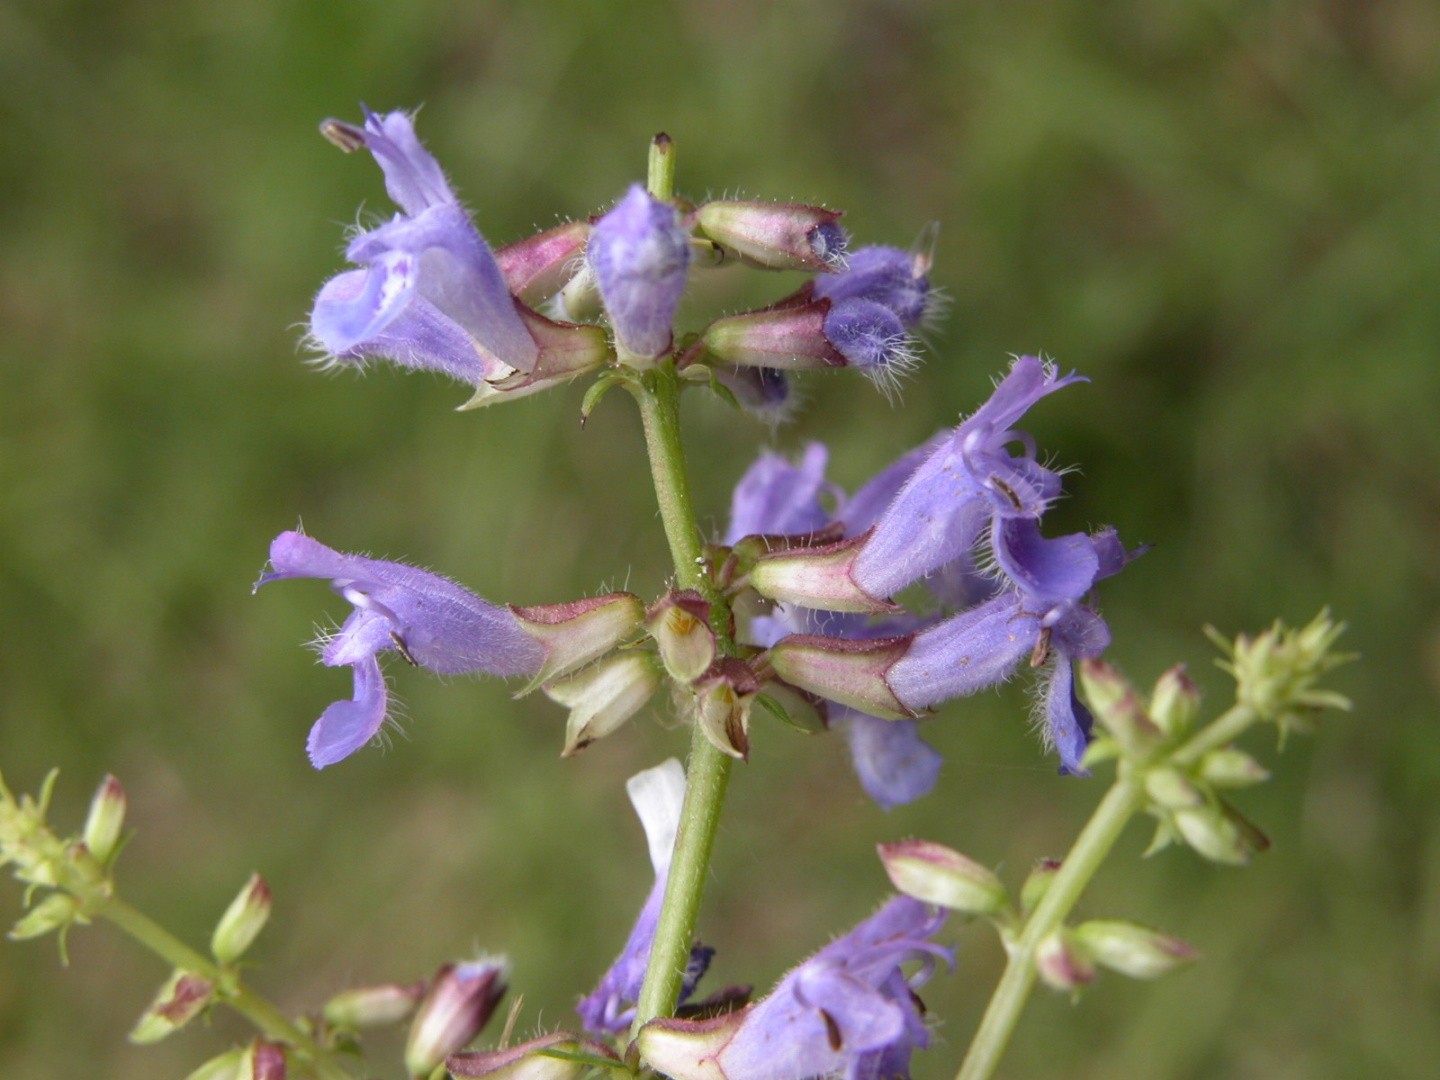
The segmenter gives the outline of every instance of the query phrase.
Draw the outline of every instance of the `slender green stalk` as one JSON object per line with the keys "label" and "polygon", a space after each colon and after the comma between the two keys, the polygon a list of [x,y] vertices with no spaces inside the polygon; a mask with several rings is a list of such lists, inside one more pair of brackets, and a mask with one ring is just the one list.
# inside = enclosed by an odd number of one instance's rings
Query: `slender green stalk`
{"label": "slender green stalk", "polygon": [[[661,913],[637,1010],[635,1030],[653,1017],[670,1015],[676,1006],[688,957],[732,761],[705,737],[698,723],[693,729],[685,798]],[[679,587],[695,589],[710,602],[721,653],[733,655],[733,642],[728,638],[729,610],[706,572],[700,537],[690,497],[679,428],[677,380],[672,365],[668,362],[629,384],[640,410],[657,499]]]}
{"label": "slender green stalk", "polygon": [[351,1080],[350,1074],[338,1065],[327,1051],[317,1044],[268,1001],[243,986],[234,973],[222,968],[185,944],[147,916],[119,898],[110,896],[93,914],[109,921],[173,967],[191,972],[204,978],[220,989],[222,1000],[253,1023],[267,1038],[292,1045],[307,1057],[322,1080]]}
{"label": "slender green stalk", "polygon": [[1195,764],[1204,754],[1233,742],[1255,724],[1259,718],[1253,708],[1241,703],[1237,703],[1191,738],[1171,755],[1171,764],[1181,768]]}
{"label": "slender green stalk", "polygon": [[1036,950],[1041,941],[1064,922],[1133,815],[1145,804],[1142,782],[1124,769],[1086,824],[1043,897],[1009,949],[1009,961],[958,1074],[956,1080],[987,1080],[994,1074],[1036,980]]}

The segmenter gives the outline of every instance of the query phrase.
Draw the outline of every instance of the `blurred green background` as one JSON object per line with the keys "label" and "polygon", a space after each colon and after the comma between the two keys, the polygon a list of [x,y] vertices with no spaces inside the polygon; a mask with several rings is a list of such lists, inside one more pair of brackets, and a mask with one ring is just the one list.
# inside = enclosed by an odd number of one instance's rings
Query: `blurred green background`
{"label": "blurred green background", "polygon": [[[1026,424],[1059,462],[1081,464],[1051,531],[1110,523],[1156,549],[1103,590],[1116,663],[1141,680],[1184,658],[1218,707],[1227,691],[1200,625],[1236,632],[1334,607],[1363,659],[1335,679],[1358,708],[1287,748],[1274,782],[1239,799],[1275,844],[1250,870],[1218,870],[1176,850],[1139,861],[1149,831],[1137,825],[1084,902],[1082,914],[1149,921],[1194,941],[1205,963],[1156,987],[1110,978],[1078,1004],[1037,996],[1004,1067],[1007,1077],[1431,1077],[1440,1054],[1440,752],[1436,749],[1440,498],[1440,8],[1428,0],[1173,4],[651,3],[37,2],[0,4],[0,764],[17,789],[62,766],[55,819],[74,824],[107,769],[128,786],[135,837],[120,866],[127,896],[198,944],[251,869],[263,871],[278,897],[253,980],[296,1012],[353,982],[416,978],[478,948],[511,954],[525,1031],[562,1025],[618,949],[651,874],[622,780],[685,746],[686,733],[646,718],[572,761],[557,760],[564,716],[548,702],[389,665],[409,736],[317,775],[304,761],[305,730],[350,678],[318,667],[301,643],[347,606],[314,582],[249,595],[272,535],[299,522],[328,544],[433,565],[492,599],[543,604],[615,585],[654,595],[666,563],[632,407],[616,395],[580,430],[578,386],[480,413],[455,413],[465,388],[391,370],[326,378],[305,366],[297,343],[313,292],[334,271],[357,207],[389,213],[378,170],[317,137],[318,120],[424,103],[419,129],[496,245],[605,205],[642,173],[647,139],[662,128],[678,140],[682,192],[822,201],[842,208],[858,242],[908,243],[929,220],[943,222],[935,277],[954,304],[899,408],[854,377],[807,381],[808,408],[772,444],[831,441],[833,478],[849,486],[979,402],[1012,353],[1042,351],[1095,380],[1044,403]],[[870,911],[886,890],[873,843],[918,834],[957,846],[1018,882],[1035,857],[1061,854],[1102,788],[1057,776],[1028,733],[1023,687],[949,706],[928,730],[948,762],[935,795],[887,816],[861,795],[840,742],[763,726],[732,787],[701,931],[720,950],[714,980],[770,983],[789,965]],[[227,1015],[145,1050],[124,1037],[166,971],[107,927],[76,931],[65,970],[48,941],[0,949],[0,1077],[178,1077],[245,1031]],[[953,927],[961,965],[925,994],[942,1027],[917,1076],[951,1075],[998,973],[1001,950],[983,929]],[[698,502],[718,532],[732,485],[768,431],[710,401],[686,407]],[[795,280],[727,276],[689,310],[691,320],[777,295]],[[379,1041],[371,1071],[394,1077],[393,1043]],[[12,917],[21,893],[6,881],[0,899]]]}

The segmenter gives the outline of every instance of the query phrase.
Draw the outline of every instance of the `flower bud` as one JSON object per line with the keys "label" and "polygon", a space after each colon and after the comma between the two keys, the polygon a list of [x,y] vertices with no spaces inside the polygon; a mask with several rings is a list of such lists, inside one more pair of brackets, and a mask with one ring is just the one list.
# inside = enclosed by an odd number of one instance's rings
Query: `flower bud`
{"label": "flower bud", "polygon": [[1146,793],[1155,804],[1166,811],[1203,806],[1206,801],[1204,792],[1178,770],[1168,767],[1159,767],[1146,772],[1144,780]]}
{"label": "flower bud", "polygon": [[239,1048],[233,1048],[204,1063],[187,1076],[185,1080],[252,1080],[251,1076],[242,1070],[245,1063],[246,1052]]}
{"label": "flower bud", "polygon": [[532,307],[560,291],[584,265],[584,253],[591,229],[590,222],[581,220],[565,223],[499,249],[494,253],[510,292],[524,303]]}
{"label": "flower bud", "polygon": [[1076,993],[1094,981],[1096,974],[1094,963],[1086,951],[1075,939],[1069,929],[1061,928],[1050,933],[1040,941],[1036,949],[1036,965],[1039,976],[1046,984],[1057,991]]}
{"label": "flower bud", "polygon": [[1020,897],[1022,914],[1029,915],[1040,903],[1062,865],[1060,860],[1046,858],[1038,860],[1023,884]]}
{"label": "flower bud", "polygon": [[901,610],[893,602],[873,596],[855,584],[851,574],[854,563],[863,550],[868,534],[828,544],[779,551],[759,557],[748,576],[748,584],[763,596],[775,600],[821,610],[873,614],[893,614]]}
{"label": "flower bud", "polygon": [[709,355],[724,364],[778,370],[816,370],[846,366],[846,359],[825,334],[825,322],[831,308],[830,301],[814,300],[799,304],[773,307],[724,317],[711,323],[700,338]]}
{"label": "flower bud", "polygon": [[462,1078],[485,1077],[491,1080],[577,1080],[592,1068],[591,1062],[614,1061],[615,1075],[621,1071],[621,1062],[609,1048],[565,1032],[556,1032],[551,1034],[501,1050],[471,1052],[453,1055],[446,1060],[446,1067],[453,1076]]}
{"label": "flower bud", "polygon": [[924,839],[878,845],[880,857],[892,882],[899,891],[914,898],[970,915],[987,916],[998,914],[1008,908],[1009,898],[1006,890],[994,872],[947,847]]}
{"label": "flower bud", "polygon": [[82,840],[91,854],[101,866],[107,865],[117,851],[126,811],[127,800],[122,784],[112,775],[107,775],[97,789],[92,799],[82,834]]}
{"label": "flower bud", "polygon": [[682,684],[691,683],[709,668],[716,655],[715,636],[708,624],[710,605],[694,590],[672,591],[647,609],[645,628],[657,643],[662,661],[671,678]]}
{"label": "flower bud", "polygon": [[1232,865],[1245,865],[1253,855],[1268,848],[1269,840],[1260,830],[1226,803],[1207,805],[1193,809],[1179,810],[1172,815],[1175,827],[1189,846],[1202,856],[1212,861]]}
{"label": "flower bud", "polygon": [[772,670],[786,682],[822,697],[884,719],[915,719],[919,714],[909,709],[896,697],[886,680],[886,673],[909,649],[913,636],[858,640],[809,635],[791,635],[781,640],[765,654]]}
{"label": "flower bud", "polygon": [[1199,689],[1188,676],[1185,665],[1180,664],[1166,671],[1157,682],[1150,700],[1149,715],[1158,728],[1170,737],[1180,736],[1188,732],[1198,714],[1200,698]]}
{"label": "flower bud", "polygon": [[1098,964],[1132,978],[1153,979],[1196,961],[1199,955],[1189,944],[1177,938],[1122,921],[1092,921],[1083,924],[1074,931],[1075,938]]}
{"label": "flower bud", "polygon": [[555,679],[575,671],[619,645],[638,630],[645,616],[644,605],[632,593],[616,592],[607,595],[554,605],[511,608],[527,634],[540,641],[546,650],[546,657],[534,679],[515,696],[522,696]]}
{"label": "flower bud", "polygon": [[597,662],[571,676],[547,684],[543,690],[549,698],[570,709],[562,757],[569,757],[616,730],[644,706],[659,687],[661,679],[660,670],[652,655],[637,650],[624,652]]}
{"label": "flower bud", "polygon": [[286,1064],[284,1052],[280,1046],[257,1038],[248,1047],[241,1061],[239,1075],[240,1080],[286,1080]]}
{"label": "flower bud", "polygon": [[206,1009],[213,999],[214,987],[209,981],[197,975],[177,969],[161,987],[153,1002],[142,1015],[128,1037],[135,1044],[147,1044],[157,1042],[178,1030]]}
{"label": "flower bud", "polygon": [[68,894],[57,892],[47,896],[23,915],[13,926],[8,934],[9,938],[16,941],[33,939],[54,931],[65,931],[74,921],[88,922],[81,910],[80,901]]}
{"label": "flower bud", "polygon": [[842,265],[848,241],[843,230],[836,224],[842,213],[808,205],[727,200],[705,203],[696,212],[695,221],[706,236],[738,254],[743,260],[762,268],[828,272]]}
{"label": "flower bud", "polygon": [[272,894],[267,884],[259,874],[254,873],[221,917],[212,935],[211,952],[222,965],[227,966],[234,963],[248,949],[265,925],[270,915],[272,904]]}
{"label": "flower bud", "polygon": [[639,185],[633,185],[624,198],[594,224],[586,254],[624,362],[645,368],[671,348],[674,315],[684,292],[690,254],[688,233],[682,228],[673,207],[654,198]]}
{"label": "flower bud", "polygon": [[1233,747],[1217,749],[1206,754],[1199,762],[1198,771],[1201,779],[1219,788],[1237,788],[1251,786],[1268,780],[1271,774],[1254,757]]}
{"label": "flower bud", "polygon": [[749,743],[748,730],[750,705],[759,686],[754,673],[746,662],[737,659],[725,658],[716,662],[695,685],[693,707],[695,721],[709,741],[722,752],[742,760],[748,760]]}
{"label": "flower bud", "polygon": [[507,963],[501,958],[487,958],[480,961],[445,965],[439,970],[412,1023],[405,1052],[405,1065],[411,1077],[427,1077],[451,1055],[461,1050],[478,1035],[506,990]]}
{"label": "flower bud", "polygon": [[1147,715],[1134,688],[1112,665],[1100,660],[1084,659],[1079,666],[1082,685],[1096,721],[1114,738],[1126,755],[1143,759],[1158,745],[1162,732]]}
{"label": "flower bud", "polygon": [[399,1023],[410,1016],[424,993],[424,982],[407,985],[383,984],[349,989],[334,996],[323,1006],[322,1015],[328,1025],[347,1030],[357,1030]]}

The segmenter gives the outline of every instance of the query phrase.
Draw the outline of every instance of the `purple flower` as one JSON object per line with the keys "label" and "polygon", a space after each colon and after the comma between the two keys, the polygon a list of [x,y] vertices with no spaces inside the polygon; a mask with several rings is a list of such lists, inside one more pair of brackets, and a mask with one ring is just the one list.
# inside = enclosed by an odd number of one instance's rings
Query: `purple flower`
{"label": "purple flower", "polygon": [[681,227],[675,208],[650,196],[641,185],[633,185],[623,199],[594,225],[586,254],[619,346],[632,356],[648,359],[657,357],[671,348],[674,316],[685,288],[690,253],[688,233]]}
{"label": "purple flower", "polygon": [[403,212],[376,228],[356,235],[347,248],[347,258],[365,269],[343,272],[326,283],[317,297],[311,317],[310,339],[336,361],[351,363],[378,356],[405,366],[437,370],[475,386],[534,368],[539,350],[521,319],[494,255],[460,204],[436,162],[416,138],[411,118],[402,112],[367,113],[363,128],[328,119],[321,131],[344,149],[367,148],[383,170],[388,192]]}
{"label": "purple flower", "polygon": [[913,329],[925,322],[936,312],[936,294],[932,291],[928,275],[929,257],[886,246],[866,246],[851,253],[844,268],[837,273],[817,276],[813,283],[814,296],[838,302],[854,299],[861,299],[882,305],[896,316],[904,330]]}
{"label": "purple flower", "polygon": [[338,631],[324,639],[321,657],[326,666],[350,665],[354,670],[354,700],[338,701],[328,707],[309,733],[308,750],[312,764],[319,769],[342,760],[370,741],[379,731],[387,715],[387,687],[376,656],[383,650],[395,649],[409,662],[441,674],[482,672],[502,676],[535,675],[546,658],[546,646],[525,632],[514,613],[490,603],[443,577],[399,563],[340,553],[301,533],[290,530],[277,537],[270,547],[270,571],[262,575],[255,587],[280,579],[296,577],[330,579],[334,589],[355,607]]}
{"label": "purple flower", "polygon": [[[655,875],[654,884],[619,957],[605,974],[594,991],[576,1006],[586,1030],[598,1036],[625,1032],[633,1020],[659,918],[683,802],[686,782],[683,768],[676,759],[670,759],[660,765],[632,776],[627,782],[627,791],[644,830]],[[708,966],[713,950],[698,944],[692,948],[679,999],[683,1004]]]}
{"label": "purple flower", "polygon": [[1038,518],[1060,491],[1060,475],[1037,462],[1033,439],[1012,427],[1032,405],[1052,392],[1081,379],[1077,375],[1059,377],[1055,368],[1032,357],[1021,357],[985,405],[963,422],[920,463],[875,523],[874,532],[856,558],[850,577],[863,592],[876,597],[889,596],[971,551],[989,524],[997,519]]}
{"label": "purple flower", "polygon": [[835,489],[823,480],[829,452],[822,443],[808,444],[800,464],[794,465],[779,455],[766,451],[752,464],[737,484],[732,496],[730,526],[724,542],[731,546],[745,536],[761,534],[801,534],[816,531],[828,523],[829,515],[821,501],[822,493],[834,493]]}
{"label": "purple flower", "polygon": [[[846,1080],[890,1080],[908,1077],[911,1053],[929,1045],[929,1034],[914,989],[928,980],[938,960],[953,967],[953,952],[929,940],[944,923],[945,913],[908,897],[896,897],[846,935],[834,941],[789,972],[764,1000],[745,1010],[714,1021],[654,1020],[641,1035],[642,1057],[655,1068],[671,1075],[719,1077],[725,1080],[808,1080],[820,1077],[842,1077]],[[919,961],[919,969],[907,976],[903,965]]]}

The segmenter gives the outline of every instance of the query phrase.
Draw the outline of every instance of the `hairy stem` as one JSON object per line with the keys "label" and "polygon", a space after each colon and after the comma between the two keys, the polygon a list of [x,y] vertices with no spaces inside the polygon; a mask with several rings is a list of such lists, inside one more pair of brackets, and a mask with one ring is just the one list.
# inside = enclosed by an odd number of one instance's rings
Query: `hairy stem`
{"label": "hairy stem", "polygon": [[959,1072],[956,1080],[987,1080],[994,1074],[1036,980],[1036,948],[1049,933],[1060,928],[1131,818],[1145,803],[1141,780],[1124,770],[1094,811],[1035,910],[1029,916],[1009,950],[1009,960]]}
{"label": "hairy stem", "polygon": [[[634,1031],[654,1017],[671,1015],[677,1004],[729,775],[732,759],[710,743],[697,723],[693,728],[685,797],[660,918],[638,1004]],[[678,419],[678,386],[672,363],[666,362],[630,385],[640,409],[660,513],[674,563],[676,585],[698,591],[710,604],[721,654],[733,655],[729,610],[707,572],[688,485]]]}
{"label": "hairy stem", "polygon": [[337,1064],[328,1052],[317,1044],[270,1002],[242,985],[234,972],[222,968],[185,944],[147,916],[119,898],[110,896],[93,914],[109,921],[173,967],[193,973],[206,979],[219,989],[221,1000],[247,1018],[268,1039],[294,1046],[308,1059],[321,1080],[352,1080],[349,1074]]}

